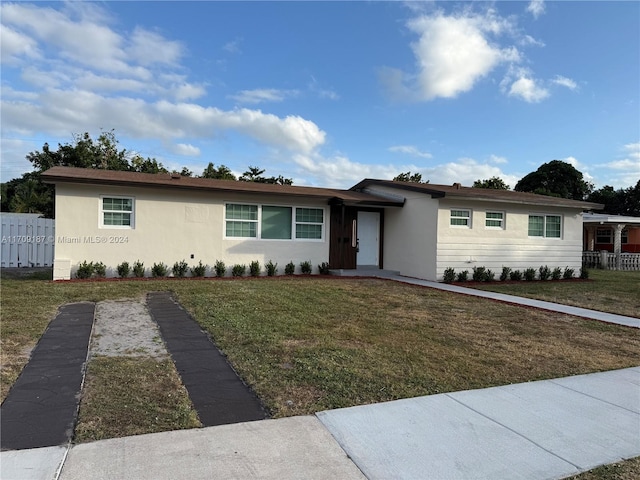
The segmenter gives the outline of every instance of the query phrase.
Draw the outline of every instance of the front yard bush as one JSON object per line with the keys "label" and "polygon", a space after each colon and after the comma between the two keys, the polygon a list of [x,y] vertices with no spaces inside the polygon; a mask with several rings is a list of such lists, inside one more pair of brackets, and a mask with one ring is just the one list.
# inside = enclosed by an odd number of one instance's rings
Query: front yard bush
{"label": "front yard bush", "polygon": [[295,264],[291,261],[285,267],[285,274],[288,275],[293,275],[295,272],[295,268],[296,268]]}
{"label": "front yard bush", "polygon": [[185,277],[188,270],[188,264],[184,260],[179,262],[175,262],[172,268],[173,275],[176,277],[181,278]]}
{"label": "front yard bush", "polygon": [[319,274],[324,275],[329,275],[330,271],[330,266],[328,262],[324,262],[319,265],[318,266]]}
{"label": "front yard bush", "polygon": [[539,279],[543,281],[547,280],[549,279],[551,275],[551,271],[549,267],[545,265],[546,266],[540,266],[539,269]]}
{"label": "front yard bush", "polygon": [[93,262],[89,262],[88,264],[86,260],[79,264],[76,273],[76,277],[79,279],[88,279],[93,275],[94,271],[94,266]]}
{"label": "front yard bush", "polygon": [[473,267],[472,280],[478,282],[480,282],[484,280],[485,276],[485,267],[478,266],[480,267]]}
{"label": "front yard bush", "polygon": [[453,267],[449,267],[444,270],[443,278],[443,282],[446,283],[453,283],[456,277],[455,271]]}
{"label": "front yard bush", "polygon": [[267,276],[272,276],[276,275],[278,270],[277,267],[277,263],[273,263],[270,259],[265,265],[266,273],[267,271]]}
{"label": "front yard bush", "polygon": [[552,272],[551,275],[552,280],[560,280],[562,276],[562,269],[559,267],[555,267]]}
{"label": "front yard bush", "polygon": [[234,264],[232,268],[232,276],[235,277],[241,277],[245,275],[246,271],[246,265],[242,264]]}
{"label": "front yard bush", "polygon": [[256,277],[260,276],[261,270],[261,266],[258,260],[252,261],[249,266],[249,270],[250,274],[252,277]]}
{"label": "front yard bush", "polygon": [[563,279],[572,279],[574,276],[575,271],[567,266],[564,270],[563,273]]}
{"label": "front yard bush", "polygon": [[117,266],[117,272],[120,278],[127,278],[130,272],[130,266],[128,262],[125,261],[123,262]]}
{"label": "front yard bush", "polygon": [[509,272],[509,276],[510,280],[514,281],[518,281],[522,280],[522,272],[518,270],[517,270]]}
{"label": "front yard bush", "polygon": [[214,269],[216,277],[224,277],[226,274],[226,266],[224,262],[220,260],[217,260],[214,266]]}
{"label": "front yard bush", "polygon": [[524,277],[525,281],[531,281],[535,280],[536,276],[536,270],[533,268],[526,268],[524,272]]}
{"label": "front yard bush", "polygon": [[458,282],[467,282],[468,280],[468,274],[469,274],[468,270],[465,270],[457,273],[456,280]]}
{"label": "front yard bush", "polygon": [[202,265],[202,261],[198,261],[200,262],[196,265],[190,268],[191,275],[194,277],[204,277],[206,273],[207,266],[203,264]]}
{"label": "front yard bush", "polygon": [[310,261],[304,261],[300,263],[301,271],[302,274],[311,274],[312,272],[312,266]]}
{"label": "front yard bush", "polygon": [[488,269],[486,269],[483,276],[483,281],[489,282],[494,281],[495,275],[495,274],[492,270]]}
{"label": "front yard bush", "polygon": [[509,279],[509,276],[511,272],[511,268],[503,265],[501,275],[500,274],[500,279],[501,281],[505,281]]}
{"label": "front yard bush", "polygon": [[145,272],[144,263],[139,261],[135,261],[133,265],[133,271],[134,277],[139,278],[141,278],[145,276]]}
{"label": "front yard bush", "polygon": [[96,262],[95,264],[94,262],[94,272],[96,276],[96,277],[103,278],[106,276],[106,267],[104,263],[100,262]]}
{"label": "front yard bush", "polygon": [[153,264],[151,271],[153,278],[164,277],[167,275],[168,269],[167,265],[166,265],[162,262]]}
{"label": "front yard bush", "polygon": [[587,268],[583,267],[582,267],[580,271],[580,274],[579,278],[581,279],[585,279],[585,280],[589,278],[589,272]]}

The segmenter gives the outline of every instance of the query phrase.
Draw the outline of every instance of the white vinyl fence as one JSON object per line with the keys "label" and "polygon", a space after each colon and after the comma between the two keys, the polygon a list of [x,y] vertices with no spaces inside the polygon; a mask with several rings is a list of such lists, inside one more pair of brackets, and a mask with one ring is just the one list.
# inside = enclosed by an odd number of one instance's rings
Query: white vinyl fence
{"label": "white vinyl fence", "polygon": [[38,267],[53,266],[55,237],[54,224],[54,219],[38,218],[38,214],[18,214],[2,213],[0,234],[1,244],[1,267]]}

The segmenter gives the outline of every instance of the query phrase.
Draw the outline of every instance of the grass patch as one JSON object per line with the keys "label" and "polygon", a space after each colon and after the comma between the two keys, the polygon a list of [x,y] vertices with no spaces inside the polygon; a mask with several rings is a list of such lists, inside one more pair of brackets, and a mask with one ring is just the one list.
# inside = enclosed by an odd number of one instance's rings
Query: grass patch
{"label": "grass patch", "polygon": [[[33,346],[60,305],[71,301],[133,298],[150,291],[171,290],[214,339],[246,382],[254,389],[275,417],[312,413],[321,410],[451,391],[480,388],[640,365],[640,337],[632,329],[383,280],[279,277],[271,279],[213,280],[166,280],[60,283],[8,280],[3,283],[1,336],[3,344],[3,365],[12,365],[10,371],[2,370],[3,393],[12,383],[28,357],[21,353]],[[104,375],[112,385],[128,382],[124,366],[100,359],[100,363],[89,367],[92,378]],[[98,409],[89,416],[85,407],[83,418],[95,433],[78,432],[80,440],[105,436]],[[153,418],[149,427],[138,427],[137,433],[153,431]],[[105,390],[103,404],[111,401],[106,397],[116,394]],[[106,377],[112,369],[114,377]]]}
{"label": "grass patch", "polygon": [[640,317],[640,271],[589,270],[590,281],[563,281],[551,282],[547,281],[523,282],[502,284],[498,282],[487,284],[472,285],[477,289],[515,295],[607,312],[634,317]]}
{"label": "grass patch", "polygon": [[185,389],[182,385],[171,360],[157,361],[153,359],[118,357],[94,357],[89,364],[74,440],[77,443],[140,434],[197,427],[201,425],[193,408]]}
{"label": "grass patch", "polygon": [[640,476],[640,457],[636,457],[625,461],[599,467],[575,476],[570,477],[568,480],[637,480]]}

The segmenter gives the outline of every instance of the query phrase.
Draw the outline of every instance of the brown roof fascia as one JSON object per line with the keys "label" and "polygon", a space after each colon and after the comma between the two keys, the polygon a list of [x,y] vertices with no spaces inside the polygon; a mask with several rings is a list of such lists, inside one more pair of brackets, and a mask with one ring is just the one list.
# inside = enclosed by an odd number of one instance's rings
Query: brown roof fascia
{"label": "brown roof fascia", "polygon": [[226,180],[208,179],[178,176],[171,174],[157,174],[56,166],[42,173],[43,180],[47,183],[67,183],[149,188],[172,188],[186,190],[208,191],[291,196],[313,198],[320,198],[326,200],[337,199],[344,204],[357,205],[402,206],[402,203],[392,201],[373,195],[349,190],[329,189],[313,187],[267,184]]}
{"label": "brown roof fascia", "polygon": [[441,198],[446,197],[516,204],[576,208],[587,210],[605,208],[602,204],[542,195],[524,192],[517,192],[510,190],[499,190],[457,186],[427,184],[371,179],[366,179],[351,188],[360,192],[369,185],[376,185],[428,194],[435,198]]}

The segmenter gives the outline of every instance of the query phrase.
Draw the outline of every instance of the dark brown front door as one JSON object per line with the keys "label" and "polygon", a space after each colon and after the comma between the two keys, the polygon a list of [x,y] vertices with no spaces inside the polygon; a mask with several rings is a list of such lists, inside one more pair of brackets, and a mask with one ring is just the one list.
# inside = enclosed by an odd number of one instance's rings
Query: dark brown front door
{"label": "dark brown front door", "polygon": [[331,206],[330,233],[330,248],[329,263],[331,268],[342,269],[356,269],[356,234],[357,230],[356,226],[357,212],[355,208],[342,206]]}

